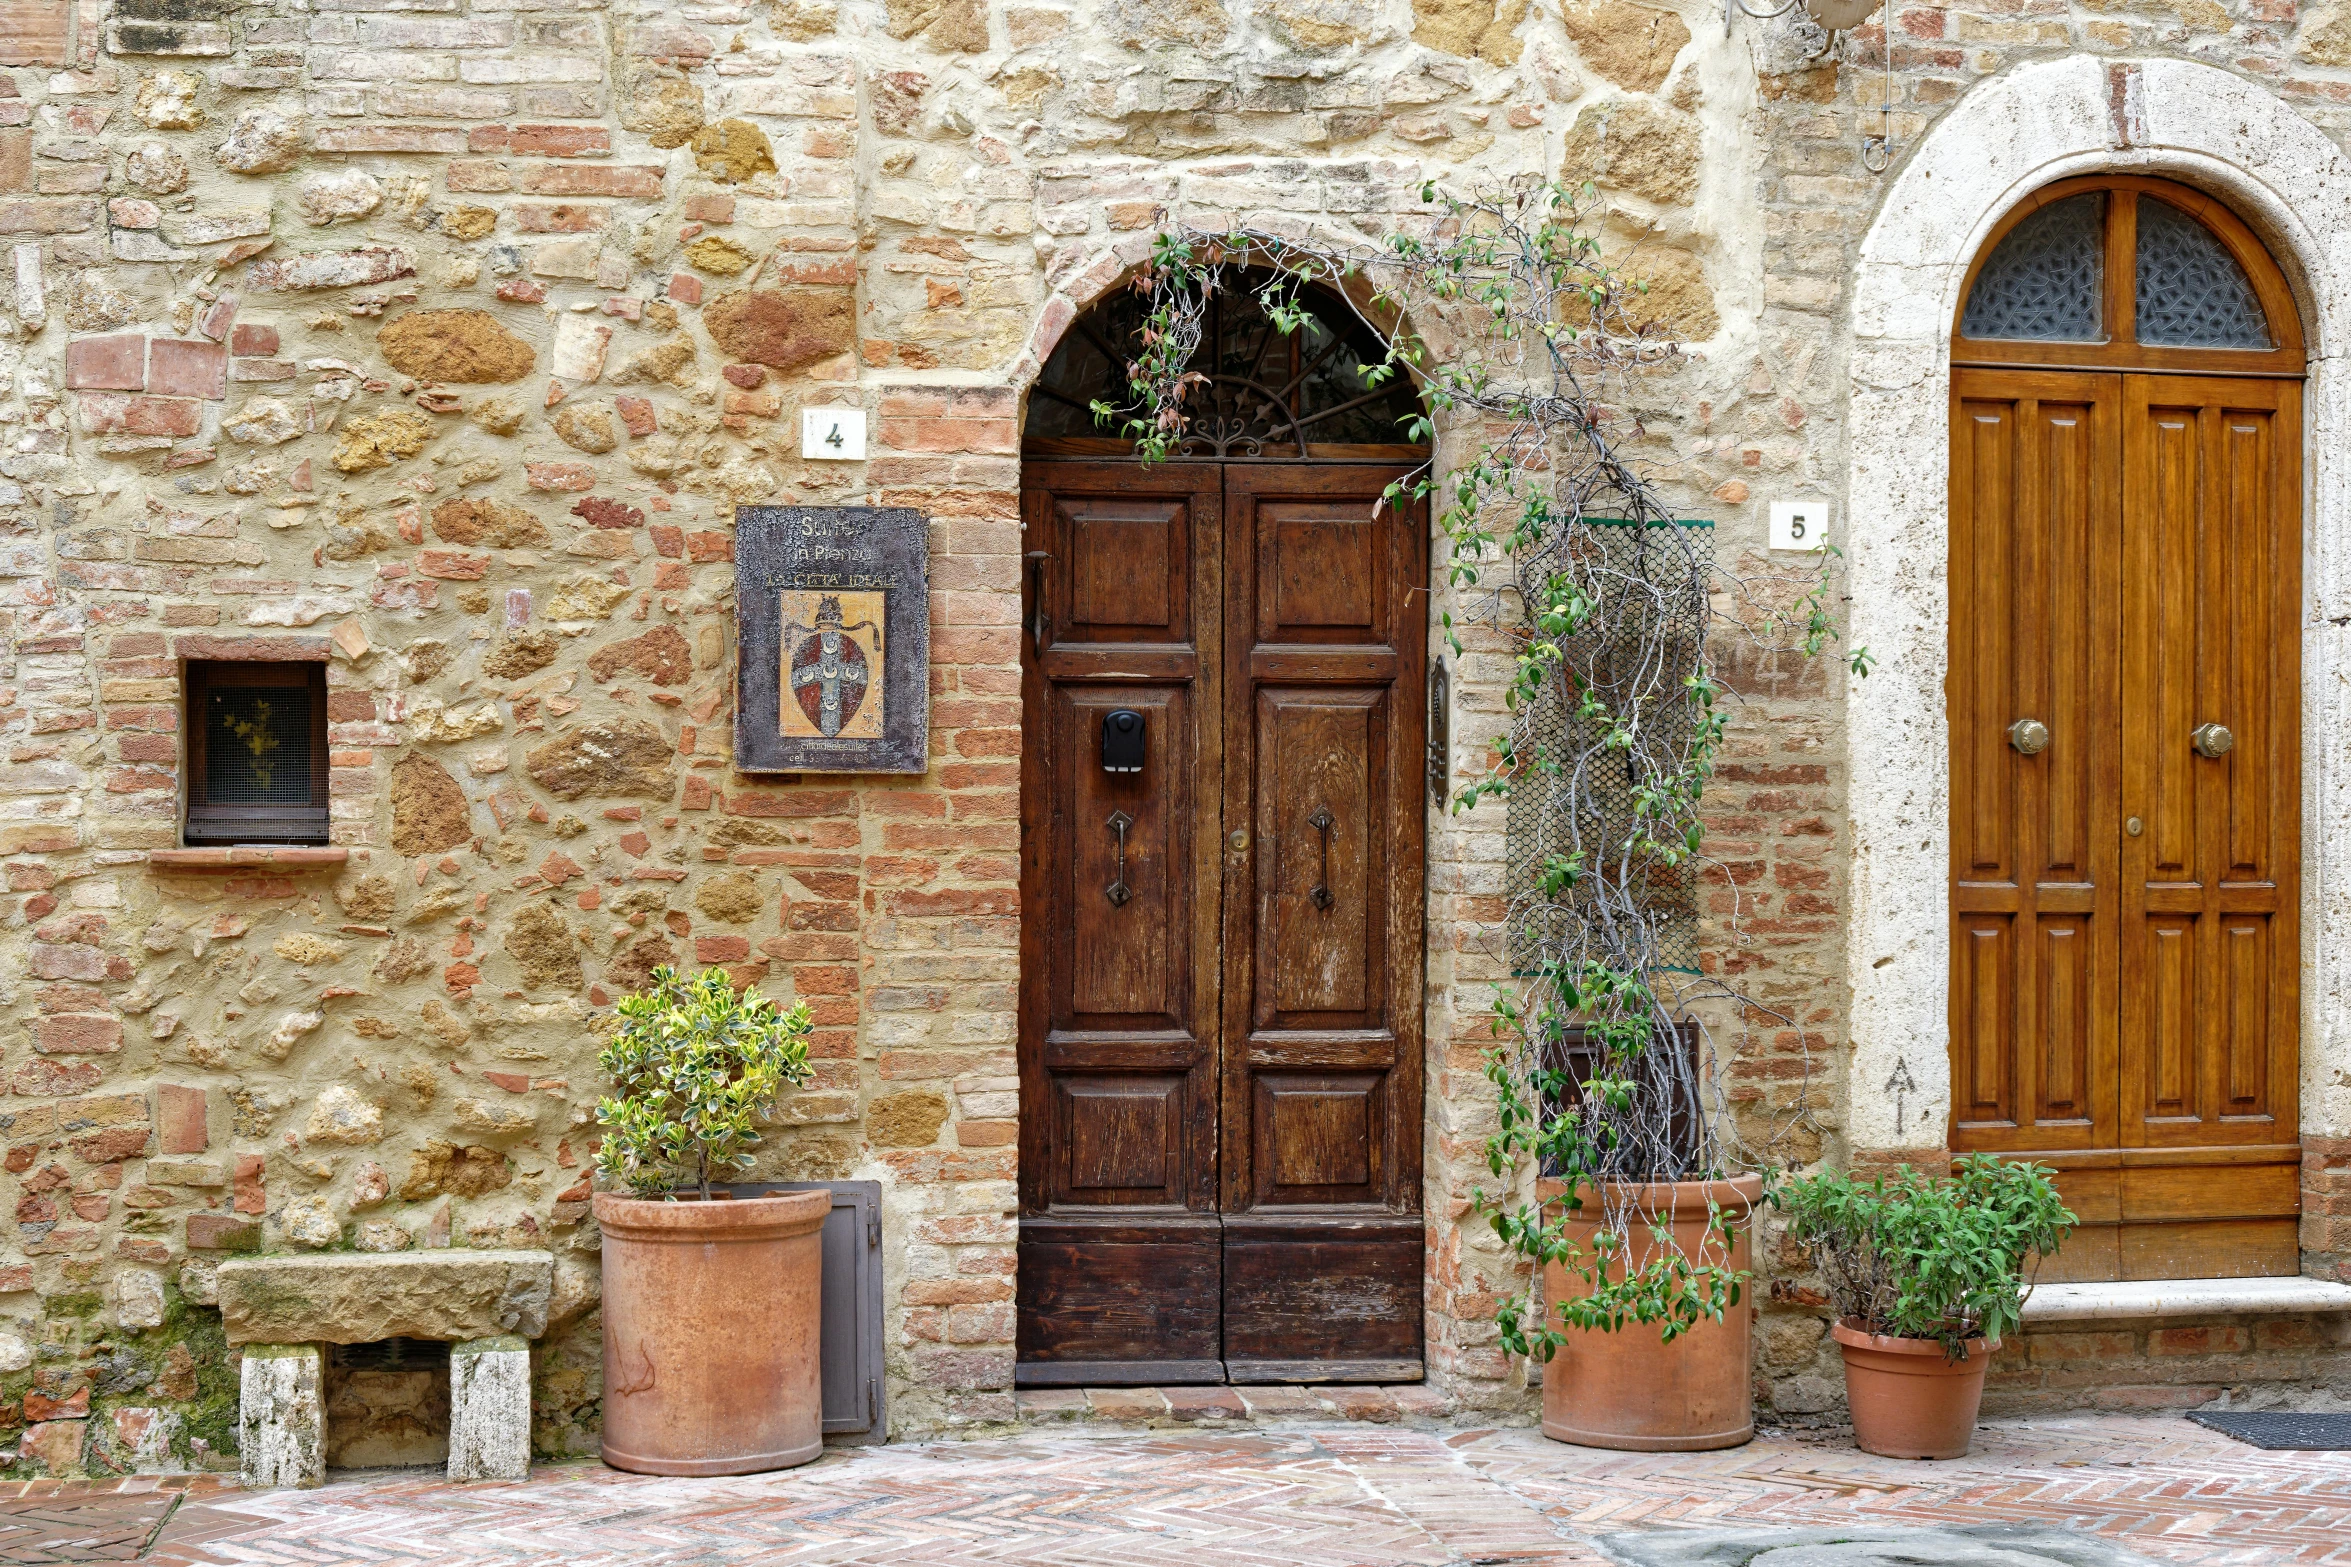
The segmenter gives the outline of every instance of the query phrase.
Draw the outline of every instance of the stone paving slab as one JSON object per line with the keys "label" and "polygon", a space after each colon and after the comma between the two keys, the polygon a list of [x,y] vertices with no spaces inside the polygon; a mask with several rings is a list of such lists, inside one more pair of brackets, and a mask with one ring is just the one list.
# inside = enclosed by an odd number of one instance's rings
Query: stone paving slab
{"label": "stone paving slab", "polygon": [[234,1564],[482,1564],[486,1567],[865,1567],[1272,1567],[1605,1567],[1604,1542],[1637,1530],[1942,1529],[1998,1524],[2045,1526],[2171,1564],[2351,1563],[2351,1455],[2263,1453],[2176,1418],[2087,1416],[1985,1426],[1969,1459],[1923,1464],[1870,1458],[1834,1437],[1770,1435],[1744,1448],[1704,1454],[1624,1454],[1566,1447],[1524,1430],[1429,1430],[1401,1424],[1030,1432],[1009,1438],[836,1450],[809,1467],[774,1475],[696,1480],[627,1476],[588,1463],[538,1468],[526,1482],[460,1485],[422,1474],[349,1479],[312,1492],[190,1494],[166,1526],[150,1560],[182,1567]]}

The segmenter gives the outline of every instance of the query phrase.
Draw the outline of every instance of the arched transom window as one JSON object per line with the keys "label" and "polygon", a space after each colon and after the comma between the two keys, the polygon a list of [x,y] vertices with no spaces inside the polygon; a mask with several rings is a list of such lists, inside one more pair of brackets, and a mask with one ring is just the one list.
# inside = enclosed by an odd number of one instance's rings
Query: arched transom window
{"label": "arched transom window", "polygon": [[2004,220],[1977,260],[1962,296],[1953,360],[1976,363],[2125,366],[2148,369],[2298,371],[2303,368],[2301,325],[2285,282],[2262,244],[2239,219],[2210,197],[2167,181],[2129,177],[2093,177],[2062,182],[2037,192]]}
{"label": "arched transom window", "polygon": [[[1229,279],[1209,299],[1199,351],[1188,368],[1201,378],[1187,394],[1188,427],[1177,455],[1189,458],[1296,460],[1419,457],[1408,424],[1422,409],[1407,376],[1392,376],[1373,386],[1363,372],[1383,359],[1380,343],[1343,301],[1310,284],[1298,292],[1309,316],[1296,330],[1284,334],[1268,317],[1255,295],[1266,275],[1253,271]],[[1126,369],[1140,353],[1148,301],[1122,287],[1072,323],[1032,389],[1024,435],[1031,455],[1127,455],[1133,444],[1091,413],[1097,399],[1119,406],[1131,401]]]}

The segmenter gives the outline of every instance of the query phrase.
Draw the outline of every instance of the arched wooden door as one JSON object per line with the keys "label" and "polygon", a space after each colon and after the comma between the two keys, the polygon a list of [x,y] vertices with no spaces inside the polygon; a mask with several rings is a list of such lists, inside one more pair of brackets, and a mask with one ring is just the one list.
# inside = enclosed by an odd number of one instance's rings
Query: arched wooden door
{"label": "arched wooden door", "polygon": [[2298,1271],[2299,696],[2302,336],[2290,293],[2258,239],[2212,199],[2160,180],[2090,177],[2042,190],[1995,232],[1964,290],[1952,378],[1950,495],[1951,989],[1952,1146],[2050,1162],[2083,1226],[2046,1277],[2128,1279],[2290,1274]]}
{"label": "arched wooden door", "polygon": [[1415,1380],[1422,1368],[1421,1080],[1425,510],[1381,504],[1384,487],[1421,459],[1402,439],[1410,392],[1366,389],[1358,370],[1375,351],[1336,302],[1295,335],[1277,333],[1244,292],[1218,296],[1196,367],[1208,376],[1181,456],[1146,468],[1091,418],[1093,399],[1121,400],[1141,310],[1125,295],[1076,323],[1033,390],[1022,463],[1024,536],[1020,1214],[1017,1379],[1023,1385]]}

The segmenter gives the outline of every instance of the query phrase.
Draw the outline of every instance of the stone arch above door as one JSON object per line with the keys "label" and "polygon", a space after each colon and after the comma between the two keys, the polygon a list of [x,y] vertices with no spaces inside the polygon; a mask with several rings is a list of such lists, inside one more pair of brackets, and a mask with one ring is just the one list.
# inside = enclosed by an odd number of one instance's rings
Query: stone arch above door
{"label": "stone arch above door", "polygon": [[2351,460],[2342,451],[2347,377],[2341,360],[2351,298],[2351,163],[2319,130],[2257,84],[2210,67],[2179,61],[2076,58],[2029,67],[1981,85],[1940,119],[1894,177],[1863,247],[1854,282],[1848,494],[1852,638],[1880,660],[1875,674],[1848,682],[1848,755],[1855,835],[1854,895],[1847,943],[1853,1042],[1845,1129],[1856,1152],[1940,1154],[1950,1105],[1946,1004],[1949,733],[1944,708],[1950,335],[1967,269],[2000,219],[2032,191],[2068,176],[2100,170],[2161,174],[2220,196],[2260,234],[2296,289],[2308,339],[2304,658],[2303,1134],[2340,1135],[2351,1123],[2351,1091],[2330,1068],[2351,1059],[2351,974],[2351,878],[2337,868],[2351,852],[2351,758],[2319,742],[2351,719]]}

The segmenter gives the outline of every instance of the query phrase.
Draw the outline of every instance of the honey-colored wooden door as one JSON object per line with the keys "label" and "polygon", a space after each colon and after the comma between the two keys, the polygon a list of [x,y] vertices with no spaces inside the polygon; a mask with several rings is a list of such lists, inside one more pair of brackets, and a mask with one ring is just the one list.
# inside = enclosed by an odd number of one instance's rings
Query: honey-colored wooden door
{"label": "honey-colored wooden door", "polygon": [[[1959,368],[1953,372],[1949,707],[1952,741],[1951,1145],[2051,1162],[2084,1226],[2044,1276],[2091,1279],[2242,1275],[2296,1272],[2299,462],[2299,383],[2283,380]],[[2205,755],[2196,732],[2223,724],[2233,744]]]}
{"label": "honey-colored wooden door", "polygon": [[[2117,1272],[2125,1278],[2298,1272],[2298,1011],[2300,444],[2298,381],[2137,375],[2124,377],[2123,885],[2121,1159],[2116,1188]],[[2208,724],[2228,731],[2224,750],[2214,730],[2203,755],[2195,737]]]}
{"label": "honey-colored wooden door", "polygon": [[[2120,766],[2118,725],[2121,582],[2120,377],[2098,373],[1961,370],[1954,373],[1951,527],[1952,945],[1951,1022],[1955,1148],[2009,1152],[2106,1149],[2117,1145],[2117,999],[2115,951]],[[2047,736],[2034,751],[2010,737],[2016,724],[2041,724]]]}
{"label": "honey-colored wooden door", "polygon": [[[1392,465],[1047,461],[1024,469],[1025,524],[1020,1199],[1017,1380],[1025,1385],[1404,1380],[1421,1375],[1423,1237],[1420,1210],[1424,510],[1381,505]],[[1140,772],[1106,770],[1101,724],[1121,708],[1143,715],[1147,742]]]}

